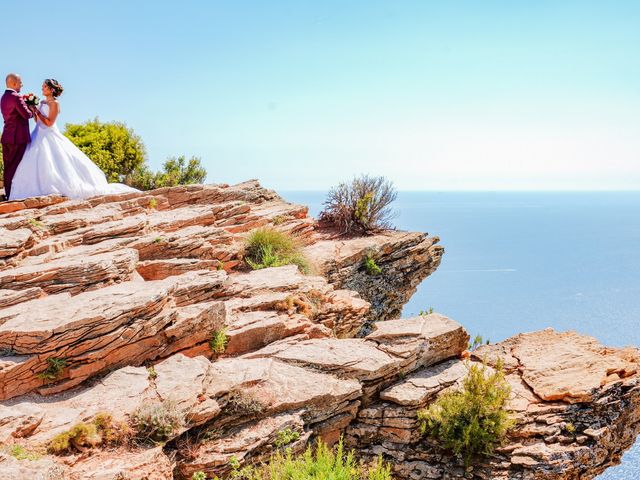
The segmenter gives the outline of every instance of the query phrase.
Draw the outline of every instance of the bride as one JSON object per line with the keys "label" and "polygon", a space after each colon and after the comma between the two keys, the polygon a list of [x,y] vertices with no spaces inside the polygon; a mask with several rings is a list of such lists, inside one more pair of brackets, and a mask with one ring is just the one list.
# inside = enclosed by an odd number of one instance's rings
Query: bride
{"label": "bride", "polygon": [[31,134],[31,141],[17,169],[11,185],[10,200],[15,200],[51,194],[59,194],[76,199],[108,194],[125,193],[139,191],[123,184],[109,184],[103,172],[88,157],[60,132],[55,123],[60,110],[57,99],[63,91],[62,86],[54,79],[46,79],[41,87],[44,98],[36,112],[37,125]]}

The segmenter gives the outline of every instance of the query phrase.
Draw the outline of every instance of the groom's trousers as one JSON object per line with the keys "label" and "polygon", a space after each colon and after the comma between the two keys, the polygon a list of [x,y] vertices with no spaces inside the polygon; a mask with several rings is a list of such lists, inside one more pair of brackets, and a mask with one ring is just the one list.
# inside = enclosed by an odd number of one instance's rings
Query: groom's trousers
{"label": "groom's trousers", "polygon": [[28,144],[27,143],[11,144],[2,143],[2,150],[4,165],[4,186],[6,199],[9,199],[12,181],[17,168],[23,157]]}

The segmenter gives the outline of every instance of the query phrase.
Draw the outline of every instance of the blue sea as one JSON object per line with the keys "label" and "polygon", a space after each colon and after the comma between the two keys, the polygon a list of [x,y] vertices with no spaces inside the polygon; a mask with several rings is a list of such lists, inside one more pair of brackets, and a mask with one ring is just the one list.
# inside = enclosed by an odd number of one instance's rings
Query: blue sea
{"label": "blue sea", "polygon": [[[404,309],[403,316],[410,316],[430,307],[462,323],[472,336],[479,334],[495,343],[517,333],[552,327],[558,330],[573,330],[594,336],[605,344],[613,346],[640,345],[640,192],[400,192],[394,206],[398,214],[395,223],[399,229],[425,232],[439,236],[446,252],[438,270],[424,281]],[[640,478],[640,441],[625,455],[621,465],[610,469],[599,478],[603,480],[632,480]],[[324,192],[286,192],[282,195],[289,201],[309,205],[311,215],[318,215],[325,196]]]}

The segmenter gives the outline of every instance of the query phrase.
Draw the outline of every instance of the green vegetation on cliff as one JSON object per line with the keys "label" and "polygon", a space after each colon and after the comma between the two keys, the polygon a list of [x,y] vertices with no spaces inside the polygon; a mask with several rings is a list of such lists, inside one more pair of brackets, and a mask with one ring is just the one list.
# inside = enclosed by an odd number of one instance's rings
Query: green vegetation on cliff
{"label": "green vegetation on cliff", "polygon": [[489,455],[504,441],[507,431],[514,424],[506,409],[511,390],[504,377],[501,364],[495,371],[489,371],[487,366],[471,365],[460,390],[447,392],[427,408],[418,412],[421,432],[438,440],[443,447],[462,457],[467,466],[475,455]]}
{"label": "green vegetation on cliff", "polygon": [[333,225],[345,234],[364,234],[369,235],[392,227],[391,221],[395,215],[389,206],[397,198],[397,193],[392,183],[384,177],[374,177],[367,175],[362,175],[347,183],[342,183],[330,190],[324,204],[324,208],[320,215],[320,220],[325,223]]}
{"label": "green vegetation on cliff", "polygon": [[270,228],[261,228],[253,231],[249,236],[246,241],[244,258],[246,263],[254,270],[272,267],[277,267],[285,265],[297,265],[301,272],[306,273],[310,272],[310,266],[308,261],[300,251],[300,247],[294,237],[289,234]]}

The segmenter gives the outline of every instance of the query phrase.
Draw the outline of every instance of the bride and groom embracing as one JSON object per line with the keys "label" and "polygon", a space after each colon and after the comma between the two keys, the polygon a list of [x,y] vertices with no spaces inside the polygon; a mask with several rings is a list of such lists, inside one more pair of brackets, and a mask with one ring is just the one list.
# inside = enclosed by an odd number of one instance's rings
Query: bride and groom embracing
{"label": "bride and groom embracing", "polygon": [[[19,94],[23,83],[19,75],[10,73],[6,78],[6,90],[2,96],[0,103],[4,124],[1,140],[4,165],[4,182],[5,194],[8,200],[17,200],[41,195],[59,194],[72,198],[87,198],[98,195],[132,192],[139,191],[122,184],[109,184],[103,172],[57,128],[56,121],[60,111],[59,97],[64,90],[56,79],[46,79],[42,85],[43,100],[37,105],[28,102]],[[29,127],[29,119],[33,119],[37,123],[30,134]]]}

